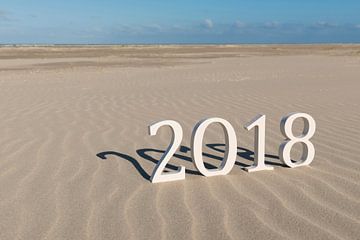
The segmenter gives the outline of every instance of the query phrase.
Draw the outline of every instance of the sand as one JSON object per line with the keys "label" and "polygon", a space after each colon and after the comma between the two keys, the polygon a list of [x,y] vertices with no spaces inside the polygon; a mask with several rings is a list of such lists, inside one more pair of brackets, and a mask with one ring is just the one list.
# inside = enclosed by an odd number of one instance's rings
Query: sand
{"label": "sand", "polygon": [[[0,239],[247,239],[360,239],[360,45],[303,45],[293,46],[271,45],[245,45],[241,46],[114,46],[2,47],[0,53]],[[229,121],[236,129],[239,151],[236,165],[228,175],[207,178],[199,175],[191,161],[190,140],[192,128],[203,117],[220,117]],[[317,129],[313,141],[317,153],[311,165],[292,169],[285,167],[278,158],[278,146],[284,139],[279,130],[280,117],[295,111],[310,113],[316,121]],[[170,162],[172,166],[186,166],[186,180],[176,182],[152,184],[148,178],[170,140],[170,129],[162,128],[156,136],[149,137],[147,127],[153,122],[172,118],[182,124],[184,135],[181,148]],[[253,132],[244,130],[242,126],[259,113],[266,114],[266,161],[276,169],[248,174],[242,167],[252,164]],[[220,126],[213,125],[206,131],[203,149],[205,162],[217,167],[223,155],[224,137]],[[301,153],[301,145],[296,145],[293,152],[295,158]],[[295,126],[295,131],[301,131],[301,122]]]}

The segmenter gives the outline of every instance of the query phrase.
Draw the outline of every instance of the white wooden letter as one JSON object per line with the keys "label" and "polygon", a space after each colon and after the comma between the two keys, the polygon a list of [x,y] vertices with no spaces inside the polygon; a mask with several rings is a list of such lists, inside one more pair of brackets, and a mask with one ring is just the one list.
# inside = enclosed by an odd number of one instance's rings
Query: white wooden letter
{"label": "white wooden letter", "polygon": [[257,116],[244,126],[244,128],[248,130],[248,131],[255,127],[254,158],[254,164],[251,166],[246,168],[245,170],[249,172],[252,172],[264,170],[273,170],[274,168],[270,166],[266,166],[265,163],[265,128],[266,116],[264,115],[257,115]]}
{"label": "white wooden letter", "polygon": [[172,131],[172,139],[170,144],[158,163],[155,167],[151,176],[150,181],[153,183],[172,181],[185,179],[185,167],[181,166],[178,171],[166,173],[162,173],[166,165],[169,161],[180,145],[182,140],[183,134],[182,127],[178,122],[171,120],[164,120],[166,121],[161,121],[153,124],[149,126],[149,135],[154,136],[157,132],[160,127],[165,126],[169,126]]}
{"label": "white wooden letter", "polygon": [[[291,113],[281,119],[280,128],[282,133],[287,139],[280,145],[279,150],[279,156],[283,163],[291,168],[308,165],[313,161],[315,154],[315,149],[313,144],[308,140],[313,136],[315,132],[316,126],[315,120],[308,114],[304,113]],[[291,149],[295,143],[302,143],[304,147],[301,159],[297,162],[293,162],[290,155]],[[294,121],[298,118],[302,118],[304,121],[304,128],[303,133],[299,136],[294,136],[292,128]]]}
{"label": "white wooden letter", "polygon": [[[225,175],[229,173],[233,167],[235,163],[237,154],[237,141],[235,132],[231,124],[227,121],[223,119],[219,118],[210,118],[199,121],[193,129],[191,141],[192,156],[196,169],[202,174],[207,177],[212,176],[221,175]],[[218,169],[214,169],[208,170],[204,165],[203,159],[202,152],[203,139],[206,128],[213,123],[220,123],[225,133],[226,149],[223,161]]]}

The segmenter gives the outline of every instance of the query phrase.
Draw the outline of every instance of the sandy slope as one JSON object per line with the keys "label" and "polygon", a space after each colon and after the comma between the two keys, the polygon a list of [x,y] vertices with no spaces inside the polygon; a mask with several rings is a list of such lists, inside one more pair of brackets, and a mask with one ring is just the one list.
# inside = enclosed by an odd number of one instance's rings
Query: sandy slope
{"label": "sandy slope", "polygon": [[[360,239],[360,56],[360,46],[289,46],[159,47],[28,48],[0,48],[0,239],[250,239]],[[237,130],[239,153],[236,166],[229,175],[210,178],[200,176],[192,164],[189,150],[191,129],[199,119],[209,116],[217,116],[229,120]],[[312,140],[316,148],[316,156],[312,166],[294,169],[284,168],[277,157],[277,148],[283,139],[279,130],[279,118],[292,111],[302,111],[311,114],[317,122],[317,132]],[[184,165],[187,169],[186,180],[172,183],[151,184],[148,180],[153,168],[169,141],[169,129],[161,129],[156,137],[147,136],[147,126],[156,120],[173,119],[182,123],[184,131],[183,146],[171,162],[172,166]],[[242,126],[259,112],[267,115],[267,129],[266,149],[268,162],[275,167],[275,171],[252,173],[243,172],[242,167],[251,164],[253,133],[245,131]],[[215,125],[206,132],[205,160],[214,166],[218,165],[224,148],[222,129]],[[299,154],[300,146],[296,146],[294,154]]]}

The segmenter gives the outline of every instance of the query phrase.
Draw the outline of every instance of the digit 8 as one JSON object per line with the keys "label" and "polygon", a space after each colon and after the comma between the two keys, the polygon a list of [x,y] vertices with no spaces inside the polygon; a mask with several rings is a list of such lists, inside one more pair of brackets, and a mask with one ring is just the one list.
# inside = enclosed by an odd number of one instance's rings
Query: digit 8
{"label": "digit 8", "polygon": [[[316,126],[315,120],[308,114],[304,113],[291,113],[281,119],[280,128],[282,133],[287,139],[280,145],[279,150],[279,156],[281,161],[289,167],[291,168],[308,165],[313,161],[315,154],[315,149],[313,144],[309,141],[313,136],[315,132]],[[292,162],[290,154],[292,148],[295,143],[300,143],[304,146],[302,155],[300,160],[296,162]],[[304,128],[303,133],[299,136],[294,136],[292,128],[294,121],[299,118],[302,118],[304,122]]]}

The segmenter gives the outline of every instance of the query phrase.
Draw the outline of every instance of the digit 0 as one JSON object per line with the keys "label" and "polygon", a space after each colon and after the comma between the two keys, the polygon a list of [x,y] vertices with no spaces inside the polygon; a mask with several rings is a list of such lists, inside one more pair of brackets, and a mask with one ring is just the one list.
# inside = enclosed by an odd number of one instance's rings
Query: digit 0
{"label": "digit 0", "polygon": [[[202,174],[207,177],[219,175],[225,175],[229,173],[233,167],[235,163],[237,154],[237,140],[236,136],[235,131],[232,126],[229,122],[223,119],[219,118],[208,118],[204,119],[197,123],[193,130],[191,141],[192,156],[196,169]],[[202,151],[203,139],[205,132],[206,128],[212,123],[216,123],[220,124],[224,131],[225,137],[226,146],[225,155],[223,160],[219,168],[210,170],[205,167],[203,160]]]}

